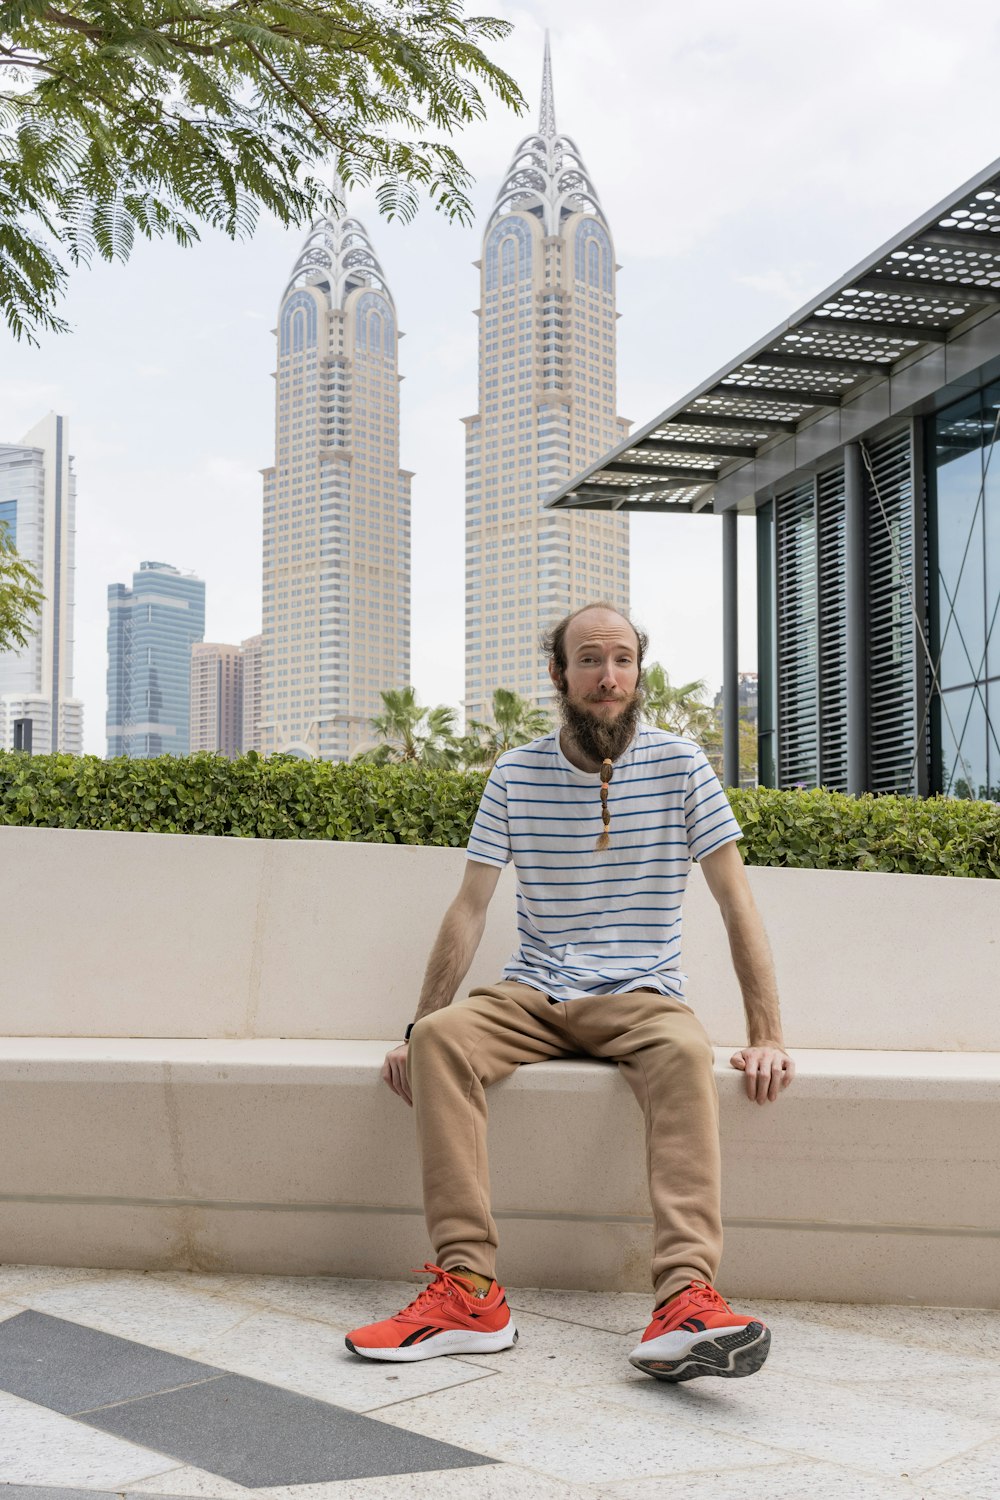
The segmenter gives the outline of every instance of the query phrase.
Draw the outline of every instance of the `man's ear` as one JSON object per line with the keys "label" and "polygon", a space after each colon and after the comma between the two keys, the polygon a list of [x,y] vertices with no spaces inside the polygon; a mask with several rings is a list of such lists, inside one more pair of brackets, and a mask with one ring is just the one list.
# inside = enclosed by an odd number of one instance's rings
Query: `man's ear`
{"label": "man's ear", "polygon": [[554,657],[549,657],[548,670],[550,678],[558,691],[564,691],[565,685],[564,675],[560,670]]}

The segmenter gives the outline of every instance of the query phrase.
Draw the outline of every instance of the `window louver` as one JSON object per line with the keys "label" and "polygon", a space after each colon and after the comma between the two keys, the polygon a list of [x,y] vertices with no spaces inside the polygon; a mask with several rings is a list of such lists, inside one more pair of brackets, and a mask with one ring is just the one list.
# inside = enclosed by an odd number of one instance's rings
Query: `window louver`
{"label": "window louver", "polygon": [[913,520],[911,438],[909,428],[869,447],[868,453],[875,479],[864,468],[867,594],[867,631],[869,658],[868,717],[869,745],[869,789],[875,792],[916,793],[913,759],[916,719],[914,664],[914,630],[911,600],[913,581]]}
{"label": "window louver", "polygon": [[777,786],[788,787],[798,783],[814,786],[818,780],[816,554],[814,485],[810,482],[776,498],[777,703],[778,731]]}
{"label": "window louver", "polygon": [[844,470],[842,466],[819,475],[817,480],[819,627],[820,760],[819,779],[822,785],[834,790],[847,792],[847,705],[845,495]]}

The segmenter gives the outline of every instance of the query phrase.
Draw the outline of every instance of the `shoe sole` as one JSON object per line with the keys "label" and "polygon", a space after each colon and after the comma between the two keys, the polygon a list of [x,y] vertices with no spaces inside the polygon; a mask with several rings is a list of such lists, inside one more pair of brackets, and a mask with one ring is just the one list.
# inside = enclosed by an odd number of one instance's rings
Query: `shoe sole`
{"label": "shoe sole", "polygon": [[721,1336],[715,1339],[703,1339],[674,1359],[643,1357],[640,1349],[628,1357],[632,1365],[658,1379],[675,1383],[705,1376],[739,1378],[753,1374],[764,1364],[769,1352],[770,1332],[762,1323],[751,1322],[738,1332]]}
{"label": "shoe sole", "polygon": [[383,1348],[360,1346],[345,1337],[346,1347],[355,1354],[368,1359],[392,1362],[413,1362],[441,1356],[496,1353],[514,1346],[519,1338],[512,1321],[504,1328],[492,1333],[482,1333],[460,1330],[444,1330],[407,1347]]}

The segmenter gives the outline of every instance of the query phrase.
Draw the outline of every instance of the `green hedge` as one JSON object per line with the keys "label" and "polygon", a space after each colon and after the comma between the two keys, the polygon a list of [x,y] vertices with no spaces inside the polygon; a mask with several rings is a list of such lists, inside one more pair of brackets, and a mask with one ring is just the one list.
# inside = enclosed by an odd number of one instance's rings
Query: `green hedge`
{"label": "green hedge", "polygon": [[[0,751],[0,824],[268,838],[299,838],[453,846],[465,845],[485,779],[484,773],[432,770],[417,766],[338,765],[248,754],[233,762],[211,755],[104,761],[95,757],[35,756]],[[745,833],[741,849],[747,864],[1000,878],[1000,806],[985,802],[868,795],[856,798],[827,790],[731,789],[729,798]]]}

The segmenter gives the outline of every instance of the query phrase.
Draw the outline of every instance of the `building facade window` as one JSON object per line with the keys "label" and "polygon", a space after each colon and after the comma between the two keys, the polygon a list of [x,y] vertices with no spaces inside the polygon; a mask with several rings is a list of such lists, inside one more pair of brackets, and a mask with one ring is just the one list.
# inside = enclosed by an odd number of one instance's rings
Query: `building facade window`
{"label": "building facade window", "polygon": [[1000,386],[997,382],[941,412],[928,425],[927,469],[930,534],[929,562],[931,647],[940,689],[931,698],[931,789],[948,795],[1000,800]]}

